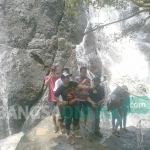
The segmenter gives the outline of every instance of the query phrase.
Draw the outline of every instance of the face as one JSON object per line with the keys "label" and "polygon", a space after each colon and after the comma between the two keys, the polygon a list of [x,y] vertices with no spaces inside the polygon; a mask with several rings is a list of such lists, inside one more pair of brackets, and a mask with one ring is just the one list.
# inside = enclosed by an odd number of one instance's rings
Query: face
{"label": "face", "polygon": [[51,73],[55,74],[57,71],[56,69],[51,69]]}
{"label": "face", "polygon": [[87,73],[87,69],[82,69],[80,72],[80,76],[82,77],[86,77]]}
{"label": "face", "polygon": [[63,79],[63,82],[66,84],[68,84],[70,80],[70,79],[71,78],[67,77]]}

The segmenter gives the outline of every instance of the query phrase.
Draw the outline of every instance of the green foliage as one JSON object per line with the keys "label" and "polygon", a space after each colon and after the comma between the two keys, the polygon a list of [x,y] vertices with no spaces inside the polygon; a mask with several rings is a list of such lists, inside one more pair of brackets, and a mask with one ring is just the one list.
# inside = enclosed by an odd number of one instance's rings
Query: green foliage
{"label": "green foliage", "polygon": [[[65,0],[65,14],[68,16],[73,17],[77,17],[79,14],[79,9],[80,5],[84,3],[84,7],[85,5],[88,9],[88,7],[91,6],[96,9],[99,9],[106,6],[111,6],[118,10],[126,10],[130,3],[128,2],[132,2],[134,3],[138,5],[136,6],[143,7],[147,7],[146,10],[146,11],[150,12],[150,0]],[[146,20],[144,20],[138,23],[132,24],[124,30],[122,35],[126,36],[129,32],[129,34],[139,30],[141,29],[143,25],[145,25]],[[117,35],[116,38],[116,40],[120,38],[118,37],[121,37],[121,35]],[[96,30],[99,29],[99,30],[103,28],[101,27],[97,27]],[[139,14],[138,13],[134,15],[135,16]],[[89,31],[91,32],[95,31],[93,30]],[[131,15],[133,18],[132,14],[131,12]],[[141,13],[140,10],[139,13]],[[128,19],[123,19],[126,20]],[[115,21],[114,23],[116,23]]]}
{"label": "green foliage", "polygon": [[150,3],[150,0],[133,0],[135,3],[140,4]]}
{"label": "green foliage", "polygon": [[95,8],[97,9],[98,8],[104,7],[106,5],[115,7],[117,9],[126,9],[128,5],[128,2],[131,1],[138,5],[138,6],[141,5],[141,6],[146,4],[150,4],[150,0],[93,0],[95,1],[89,0],[66,0],[66,12],[69,14],[74,14],[74,12],[76,16],[77,15],[79,4],[80,6],[83,2],[87,7],[91,5]]}
{"label": "green foliage", "polygon": [[65,15],[72,17],[75,16],[75,17],[79,15],[79,6],[82,2],[82,0],[65,0],[65,10],[64,11]]}

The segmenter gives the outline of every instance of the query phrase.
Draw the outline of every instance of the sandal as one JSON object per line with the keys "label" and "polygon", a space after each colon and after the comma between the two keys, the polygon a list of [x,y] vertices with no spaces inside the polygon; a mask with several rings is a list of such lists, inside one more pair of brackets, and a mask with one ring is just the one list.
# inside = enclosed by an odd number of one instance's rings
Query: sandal
{"label": "sandal", "polygon": [[82,136],[76,132],[75,132],[71,134],[73,135],[72,136],[77,138],[81,138]]}
{"label": "sandal", "polygon": [[75,142],[71,137],[71,136],[67,138],[67,142],[72,145],[76,143]]}
{"label": "sandal", "polygon": [[113,130],[112,133],[114,135],[118,137],[120,137],[120,136],[117,132]]}

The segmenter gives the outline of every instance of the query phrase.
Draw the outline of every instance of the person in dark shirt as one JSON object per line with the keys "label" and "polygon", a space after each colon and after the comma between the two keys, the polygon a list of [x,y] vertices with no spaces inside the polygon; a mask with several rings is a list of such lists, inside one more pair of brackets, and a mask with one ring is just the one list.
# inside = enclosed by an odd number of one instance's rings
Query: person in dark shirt
{"label": "person in dark shirt", "polygon": [[[79,121],[79,114],[76,113],[76,106],[75,89],[76,88],[88,90],[92,88],[94,88],[94,85],[93,87],[89,86],[82,85],[76,82],[72,81],[70,81],[69,76],[70,78],[70,74],[64,73],[61,76],[61,78],[63,82],[61,86],[56,90],[54,94],[54,98],[57,102],[60,107],[61,104],[62,108],[62,114],[64,115],[65,119],[65,127],[67,131],[67,140],[69,144],[73,144],[75,143],[73,139],[71,138],[70,133],[70,126],[73,119],[73,132],[72,136],[77,137],[81,137],[76,131],[77,126]],[[59,98],[60,94],[61,95],[63,100],[61,101]]]}
{"label": "person in dark shirt", "polygon": [[104,101],[105,94],[104,89],[104,88],[100,86],[100,79],[97,75],[95,78],[94,76],[93,83],[95,86],[95,88],[94,89],[90,89],[89,92],[88,100],[90,103],[90,108],[91,108],[90,110],[91,118],[90,118],[92,123],[91,124],[91,134],[93,134],[93,133],[98,136],[100,137],[104,137],[103,136],[100,132],[100,125],[99,127],[100,121],[100,109]]}

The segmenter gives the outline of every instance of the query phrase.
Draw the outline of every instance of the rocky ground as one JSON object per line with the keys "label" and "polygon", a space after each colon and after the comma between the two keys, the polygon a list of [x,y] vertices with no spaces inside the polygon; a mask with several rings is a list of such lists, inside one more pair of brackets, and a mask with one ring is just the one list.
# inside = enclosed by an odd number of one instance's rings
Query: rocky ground
{"label": "rocky ground", "polygon": [[[47,118],[42,121],[35,127],[22,137],[16,149],[17,150],[66,150],[64,149],[71,150],[84,150],[82,149],[91,150],[134,150],[138,149],[137,136],[137,128],[133,127],[128,127],[129,132],[125,133],[122,133],[120,137],[117,137],[111,134],[111,131],[103,128],[100,130],[103,132],[104,136],[102,139],[95,137],[94,136],[92,141],[89,141],[88,131],[85,131],[82,127],[82,125],[79,131],[81,133],[82,137],[83,138],[79,138],[75,139],[76,143],[72,145],[67,144],[65,135],[65,133],[63,138],[58,137],[58,133],[54,133],[53,130],[52,122],[51,121],[51,117]],[[145,130],[143,131],[144,137],[143,135],[144,139],[142,145],[143,145],[143,149],[141,150],[148,150],[150,145],[148,140],[150,137],[150,130]]]}

